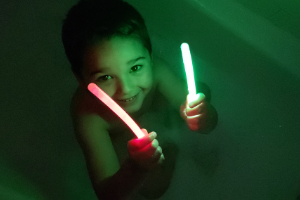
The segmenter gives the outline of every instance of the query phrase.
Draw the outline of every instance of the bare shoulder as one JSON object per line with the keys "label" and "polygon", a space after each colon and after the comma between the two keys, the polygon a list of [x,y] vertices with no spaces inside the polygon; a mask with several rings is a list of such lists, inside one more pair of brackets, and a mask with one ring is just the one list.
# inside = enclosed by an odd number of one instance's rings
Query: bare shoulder
{"label": "bare shoulder", "polygon": [[80,116],[85,116],[90,115],[99,116],[99,121],[101,117],[101,119],[102,123],[107,125],[108,126],[110,121],[114,120],[115,119],[108,108],[101,102],[88,91],[80,87],[78,87],[73,96],[71,101],[70,110],[72,118]]}
{"label": "bare shoulder", "polygon": [[115,152],[112,143],[108,130],[109,127],[108,122],[101,116],[104,116],[101,110],[102,108],[97,99],[93,98],[86,92],[78,88],[74,94],[71,103],[71,113],[75,135],[81,147],[84,154],[86,160],[89,173],[91,175],[93,184],[96,184],[104,178],[110,176],[116,172],[119,168],[119,163]]}
{"label": "bare shoulder", "polygon": [[[168,99],[170,103],[177,107],[180,103],[181,102],[185,101],[185,99],[188,93],[186,81],[182,78],[178,77],[171,69],[173,67],[179,67],[177,66],[172,66],[166,61],[162,58],[157,56],[153,56],[154,76],[158,86],[159,91]],[[199,81],[196,81],[196,85],[197,91],[205,94],[206,98],[206,99],[209,103],[211,99],[211,94],[210,89],[207,84],[204,83]]]}
{"label": "bare shoulder", "polygon": [[93,109],[96,105],[97,103],[95,100],[87,91],[82,88],[78,86],[75,92],[74,93],[72,98],[70,107],[72,116],[75,115],[80,115],[90,113],[92,113],[96,111]]}
{"label": "bare shoulder", "polygon": [[155,79],[157,82],[158,89],[161,94],[166,97],[166,98],[174,107],[177,110],[180,106],[185,100],[187,94],[187,90],[185,82],[179,77],[169,68],[173,67],[166,61],[162,58],[157,56],[153,56],[154,75]]}
{"label": "bare shoulder", "polygon": [[100,135],[108,134],[109,123],[105,119],[105,111],[104,107],[99,104],[99,101],[86,91],[79,87],[78,87],[73,96],[71,101],[70,110],[74,129],[76,136],[80,143],[83,142],[89,137],[96,137],[92,135]]}
{"label": "bare shoulder", "polygon": [[87,92],[78,87],[73,96],[71,101],[70,110],[73,123],[74,130],[76,135],[78,139],[82,142],[81,140],[85,140],[88,137],[93,137],[92,134],[96,134],[94,130],[98,131],[97,135],[101,134],[105,134],[105,133],[108,129],[108,123],[98,114],[99,112],[99,103],[94,100]]}
{"label": "bare shoulder", "polygon": [[160,75],[166,70],[167,70],[168,63],[161,57],[156,55],[153,55],[153,65],[154,75],[156,79],[160,79]]}

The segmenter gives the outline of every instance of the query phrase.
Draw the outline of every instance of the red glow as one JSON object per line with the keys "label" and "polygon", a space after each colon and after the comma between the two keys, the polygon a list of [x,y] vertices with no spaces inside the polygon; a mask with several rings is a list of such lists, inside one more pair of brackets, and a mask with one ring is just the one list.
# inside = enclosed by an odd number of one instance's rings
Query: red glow
{"label": "red glow", "polygon": [[88,86],[88,90],[92,93],[107,106],[115,113],[119,116],[120,120],[121,118],[133,132],[138,138],[141,138],[145,136],[145,134],[135,122],[119,105],[112,99],[102,90],[95,84],[94,83],[90,83]]}

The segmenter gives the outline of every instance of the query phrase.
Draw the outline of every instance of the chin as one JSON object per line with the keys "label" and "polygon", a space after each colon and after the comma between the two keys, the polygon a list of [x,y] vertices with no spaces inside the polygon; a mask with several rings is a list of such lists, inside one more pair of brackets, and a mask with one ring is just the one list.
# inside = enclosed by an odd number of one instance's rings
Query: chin
{"label": "chin", "polygon": [[124,108],[125,111],[129,114],[133,114],[139,111],[141,109],[137,108]]}
{"label": "chin", "polygon": [[139,110],[140,112],[141,106],[142,105],[135,105],[133,106],[128,107],[126,106],[127,107],[120,106],[129,114],[134,114],[138,112]]}

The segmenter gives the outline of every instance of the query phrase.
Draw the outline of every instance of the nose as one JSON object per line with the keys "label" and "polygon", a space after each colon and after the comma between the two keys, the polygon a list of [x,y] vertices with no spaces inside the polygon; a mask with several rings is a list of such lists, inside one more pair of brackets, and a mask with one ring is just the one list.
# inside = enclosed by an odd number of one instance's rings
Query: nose
{"label": "nose", "polygon": [[124,78],[118,80],[117,85],[117,89],[116,93],[120,95],[121,96],[127,96],[128,98],[128,95],[132,95],[133,94],[134,84],[133,80],[132,80],[129,78],[124,77]]}

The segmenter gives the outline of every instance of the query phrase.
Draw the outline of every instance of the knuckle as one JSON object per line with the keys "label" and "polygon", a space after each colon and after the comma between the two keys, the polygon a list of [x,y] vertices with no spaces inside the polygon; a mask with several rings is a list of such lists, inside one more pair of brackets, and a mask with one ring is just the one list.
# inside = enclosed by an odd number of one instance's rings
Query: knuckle
{"label": "knuckle", "polygon": [[154,139],[152,142],[152,147],[157,148],[159,145],[159,143],[157,139]]}
{"label": "knuckle", "polygon": [[165,159],[164,155],[162,154],[160,157],[159,162],[162,163]]}
{"label": "knuckle", "polygon": [[161,155],[162,151],[162,148],[159,146],[158,146],[157,150]]}

